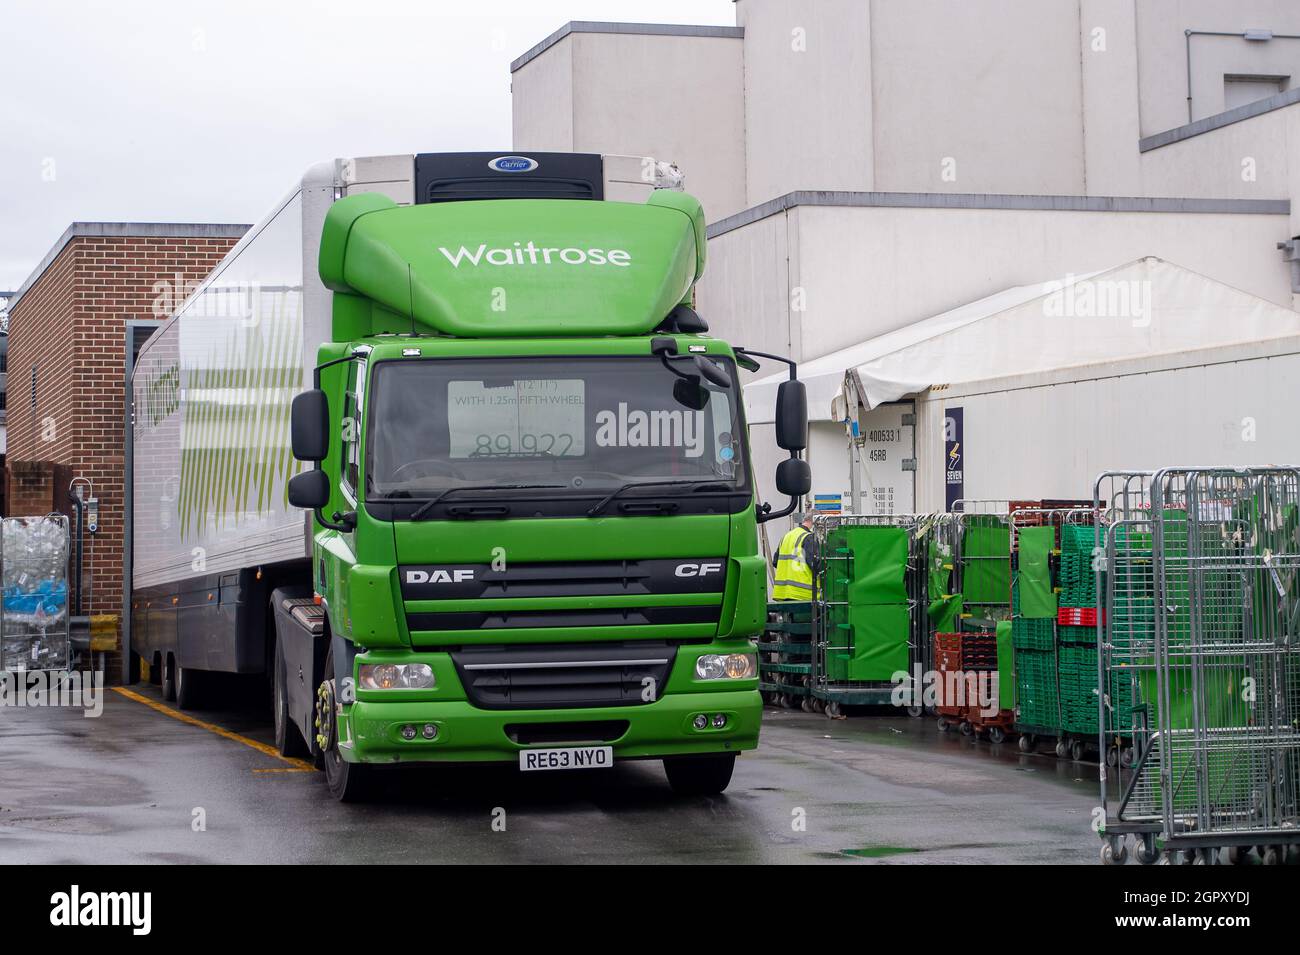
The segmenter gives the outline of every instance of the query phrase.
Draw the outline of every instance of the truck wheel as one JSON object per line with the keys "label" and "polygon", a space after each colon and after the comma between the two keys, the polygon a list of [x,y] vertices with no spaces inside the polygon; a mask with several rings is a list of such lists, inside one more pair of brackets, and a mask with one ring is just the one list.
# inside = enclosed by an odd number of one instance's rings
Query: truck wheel
{"label": "truck wheel", "polygon": [[176,665],[174,656],[168,654],[162,659],[161,686],[162,696],[165,701],[176,701]]}
{"label": "truck wheel", "polygon": [[338,801],[347,803],[364,801],[370,796],[373,767],[345,761],[339,751],[335,710],[334,669],[331,649],[327,654],[324,671],[326,678],[318,688],[315,711],[315,722],[318,745],[322,753],[323,766],[329,791]]}
{"label": "truck wheel", "polygon": [[288,758],[299,758],[307,755],[307,747],[299,730],[293,723],[290,717],[285,678],[285,663],[280,642],[276,640],[272,679],[273,687],[273,707],[276,750],[282,756]]}
{"label": "truck wheel", "polygon": [[669,783],[676,794],[684,796],[715,795],[722,793],[728,786],[732,776],[736,757],[734,753],[693,757],[670,757],[664,759],[664,767]]}
{"label": "truck wheel", "polygon": [[182,710],[189,710],[194,709],[199,705],[200,691],[200,674],[191,668],[185,668],[175,661],[172,668],[174,673],[173,681],[175,689],[175,700],[178,708]]}

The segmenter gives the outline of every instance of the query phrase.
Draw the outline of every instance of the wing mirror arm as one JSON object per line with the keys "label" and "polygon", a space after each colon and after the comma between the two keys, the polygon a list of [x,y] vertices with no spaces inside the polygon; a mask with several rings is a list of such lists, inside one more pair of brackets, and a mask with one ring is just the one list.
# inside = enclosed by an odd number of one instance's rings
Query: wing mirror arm
{"label": "wing mirror arm", "polygon": [[789,497],[789,503],[778,511],[767,502],[756,507],[756,521],[762,523],[786,516],[798,509],[799,498],[809,493],[811,486],[811,473],[808,463],[799,456],[807,446],[808,434],[807,399],[805,386],[797,377],[797,363],[783,356],[736,348],[737,363],[746,370],[757,371],[760,366],[756,359],[767,359],[787,364],[790,378],[779,385],[776,402],[775,425],[777,445],[789,452],[789,457],[778,465],[776,472],[776,486],[778,493]]}

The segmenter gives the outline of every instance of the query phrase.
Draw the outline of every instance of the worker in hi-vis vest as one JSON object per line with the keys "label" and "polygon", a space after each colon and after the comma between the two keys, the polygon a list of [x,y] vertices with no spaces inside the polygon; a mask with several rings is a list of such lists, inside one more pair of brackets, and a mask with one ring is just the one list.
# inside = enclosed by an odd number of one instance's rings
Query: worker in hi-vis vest
{"label": "worker in hi-vis vest", "polygon": [[797,514],[798,524],[783,536],[773,560],[775,570],[772,597],[773,601],[807,601],[813,598],[814,565],[816,556],[816,537],[812,534],[813,520],[811,514]]}

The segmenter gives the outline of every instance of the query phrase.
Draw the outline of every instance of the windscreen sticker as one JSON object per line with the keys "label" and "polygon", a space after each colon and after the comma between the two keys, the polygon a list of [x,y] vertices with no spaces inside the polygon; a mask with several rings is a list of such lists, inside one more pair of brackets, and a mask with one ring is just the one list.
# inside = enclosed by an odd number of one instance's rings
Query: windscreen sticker
{"label": "windscreen sticker", "polygon": [[454,459],[498,455],[582,456],[585,452],[585,383],[583,379],[525,379],[495,387],[475,379],[448,382],[448,402],[455,413],[449,415],[450,456]]}

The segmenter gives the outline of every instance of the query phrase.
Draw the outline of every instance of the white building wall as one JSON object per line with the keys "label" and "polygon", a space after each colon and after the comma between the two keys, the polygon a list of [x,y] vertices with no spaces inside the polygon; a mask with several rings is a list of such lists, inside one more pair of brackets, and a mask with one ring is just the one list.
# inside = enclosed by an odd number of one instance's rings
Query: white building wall
{"label": "white building wall", "polygon": [[574,31],[516,69],[512,77],[514,148],[520,151],[551,149],[643,156],[676,163],[686,176],[685,188],[700,199],[710,222],[732,214],[746,207],[744,140],[744,75],[742,43],[739,37],[628,33],[599,33]]}
{"label": "white building wall", "polygon": [[944,509],[944,418],[948,408],[963,408],[965,497],[983,499],[1090,497],[1095,476],[1107,469],[1136,469],[1204,464],[1231,465],[1300,464],[1300,440],[1294,426],[1294,408],[1300,399],[1300,339],[1285,339],[1277,342],[1130,362],[1101,369],[1071,370],[1033,379],[1015,379],[927,391],[918,402],[918,507],[924,511]]}
{"label": "white building wall", "polygon": [[[1008,288],[1107,268],[1148,255],[1155,255],[1286,307],[1293,305],[1288,272],[1274,246],[1289,234],[1286,215],[1087,212],[1083,211],[803,206],[788,221],[798,224],[798,270],[791,273],[790,286],[802,289],[807,306],[791,333],[800,361],[813,358]],[[711,269],[727,272],[731,250],[738,247],[730,233],[710,242]],[[715,295],[710,316],[731,327],[742,326],[745,312],[732,315],[725,296]]]}
{"label": "white building wall", "polygon": [[868,190],[878,188],[873,179],[873,112],[871,4],[858,0],[765,0],[737,2],[737,23],[744,28],[745,96],[744,107],[748,205],[752,206],[797,189]]}
{"label": "white building wall", "polygon": [[[1141,128],[1142,137],[1188,123],[1187,86],[1187,63],[1185,30],[1235,32],[1256,28],[1270,28],[1275,34],[1300,34],[1300,5],[1287,0],[1167,0],[1141,0],[1130,5],[1137,25]],[[1300,40],[1275,40],[1264,43],[1248,42],[1238,37],[1192,37],[1192,120],[1224,111],[1224,75],[1231,73],[1281,73],[1293,76],[1293,86],[1300,81]]]}
{"label": "white building wall", "polygon": [[566,37],[547,50],[545,55],[531,59],[511,74],[513,148],[522,151],[577,151],[574,142],[574,97],[573,46],[572,37]]}
{"label": "white building wall", "polygon": [[912,0],[897,4],[886,1],[870,3],[876,189],[883,191],[966,192],[1041,194],[1083,194],[1084,160],[1076,4],[1030,0],[994,0],[977,3],[954,3],[949,0]]}

